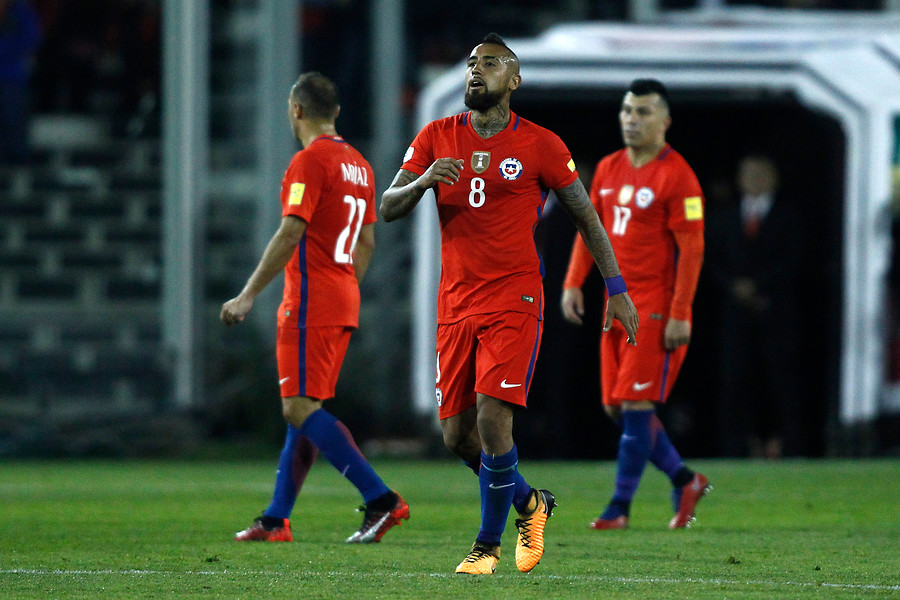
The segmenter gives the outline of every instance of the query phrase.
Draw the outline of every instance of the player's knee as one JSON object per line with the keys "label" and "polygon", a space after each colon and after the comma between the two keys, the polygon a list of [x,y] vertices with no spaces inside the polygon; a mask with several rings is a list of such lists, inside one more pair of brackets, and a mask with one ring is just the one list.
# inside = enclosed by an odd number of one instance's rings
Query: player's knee
{"label": "player's knee", "polygon": [[300,428],[308,417],[316,410],[321,407],[321,403],[310,398],[304,397],[294,397],[290,398],[282,398],[282,414],[285,421],[296,428]]}
{"label": "player's knee", "polygon": [[617,405],[605,405],[604,409],[606,413],[614,422],[619,423],[621,422],[621,407]]}
{"label": "player's knee", "polygon": [[450,451],[461,457],[464,453],[467,436],[463,436],[458,430],[452,430],[444,429],[443,434],[443,440],[445,445]]}
{"label": "player's knee", "polygon": [[302,424],[303,419],[299,419],[295,412],[291,407],[283,405],[282,408],[282,415],[286,423],[294,426],[299,428]]}

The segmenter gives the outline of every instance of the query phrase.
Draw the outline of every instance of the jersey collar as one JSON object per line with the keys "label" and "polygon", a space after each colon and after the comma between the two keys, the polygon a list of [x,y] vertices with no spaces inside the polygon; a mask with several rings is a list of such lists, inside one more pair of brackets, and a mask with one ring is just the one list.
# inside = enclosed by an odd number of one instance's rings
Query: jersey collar
{"label": "jersey collar", "polygon": [[338,135],[334,136],[324,134],[314,139],[310,145],[317,142],[321,140],[327,140],[332,141],[338,143],[346,143],[342,137]]}

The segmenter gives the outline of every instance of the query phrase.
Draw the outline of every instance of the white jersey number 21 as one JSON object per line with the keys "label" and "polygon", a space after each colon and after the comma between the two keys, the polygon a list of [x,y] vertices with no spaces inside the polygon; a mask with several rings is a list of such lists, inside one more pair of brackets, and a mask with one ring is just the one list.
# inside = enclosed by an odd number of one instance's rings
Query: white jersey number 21
{"label": "white jersey number 21", "polygon": [[[355,198],[350,195],[345,195],[343,200],[349,207],[348,223],[341,232],[337,240],[334,252],[334,261],[340,264],[348,264],[352,263],[353,251],[357,242],[365,212],[366,204],[365,199]],[[350,239],[349,248],[348,245],[348,239]]]}

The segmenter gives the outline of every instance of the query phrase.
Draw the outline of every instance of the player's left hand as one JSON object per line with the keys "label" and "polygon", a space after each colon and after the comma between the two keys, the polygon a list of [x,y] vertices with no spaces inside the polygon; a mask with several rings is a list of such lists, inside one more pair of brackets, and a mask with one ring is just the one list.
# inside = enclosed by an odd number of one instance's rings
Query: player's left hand
{"label": "player's left hand", "polygon": [[609,297],[607,305],[606,318],[606,322],[603,329],[604,332],[609,331],[612,325],[613,319],[619,320],[624,327],[628,336],[628,343],[636,346],[636,335],[638,328],[638,316],[637,311],[627,292],[623,292]]}
{"label": "player's left hand", "polygon": [[673,351],[680,346],[689,344],[691,335],[691,322],[686,320],[681,320],[670,318],[666,324],[664,332],[664,345],[667,351]]}
{"label": "player's left hand", "polygon": [[224,324],[229,326],[237,324],[243,321],[246,315],[252,307],[253,303],[253,299],[240,295],[223,304],[220,315],[220,319]]}

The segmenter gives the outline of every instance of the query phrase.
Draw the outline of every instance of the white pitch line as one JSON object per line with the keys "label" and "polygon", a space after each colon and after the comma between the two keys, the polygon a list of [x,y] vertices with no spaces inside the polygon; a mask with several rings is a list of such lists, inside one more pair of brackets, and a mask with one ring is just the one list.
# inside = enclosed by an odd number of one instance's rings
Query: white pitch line
{"label": "white pitch line", "polygon": [[[688,578],[683,579],[659,577],[630,578],[599,575],[578,575],[528,574],[528,579],[567,580],[589,580],[593,581],[644,584],[648,583],[750,586],[754,585],[774,587],[819,587],[839,589],[880,590],[900,591],[900,585],[779,581]],[[217,576],[238,574],[283,577],[286,573],[263,571],[223,570],[218,571],[206,570],[196,570],[174,571],[135,569],[116,570],[106,569],[93,570],[31,569],[0,569],[0,575],[72,576],[77,575],[97,576],[102,575],[158,575],[162,576],[189,575]],[[327,571],[329,572],[298,572],[297,575],[321,577],[365,577],[369,574],[354,572]],[[431,573],[424,576],[436,578],[459,578],[457,574],[443,573]],[[415,573],[392,573],[392,577],[402,577],[411,578],[423,575]],[[382,578],[383,574],[374,574],[370,576]],[[492,577],[506,577],[502,573]],[[515,578],[521,576],[514,573]]]}

